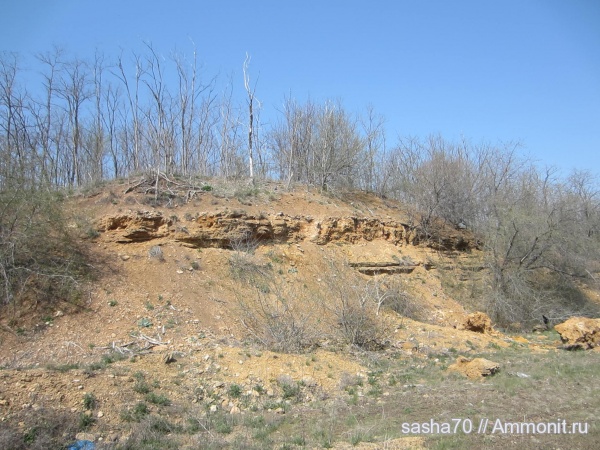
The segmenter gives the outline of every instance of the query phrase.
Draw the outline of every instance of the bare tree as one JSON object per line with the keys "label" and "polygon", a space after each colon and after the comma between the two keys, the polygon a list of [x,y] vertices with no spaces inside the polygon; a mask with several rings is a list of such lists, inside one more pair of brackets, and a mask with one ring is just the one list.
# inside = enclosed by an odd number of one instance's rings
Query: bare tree
{"label": "bare tree", "polygon": [[254,180],[254,161],[253,148],[255,139],[254,134],[254,103],[255,99],[256,83],[251,88],[249,74],[248,72],[251,58],[247,52],[243,67],[244,85],[247,94],[248,116],[248,155],[249,175],[251,180]]}
{"label": "bare tree", "polygon": [[70,136],[70,160],[67,172],[68,172],[67,181],[70,186],[81,184],[82,180],[81,161],[80,151],[82,146],[82,109],[83,105],[92,95],[90,88],[90,81],[86,63],[79,59],[75,59],[64,64],[57,92],[58,96],[64,100],[66,104],[65,109],[69,120]]}
{"label": "bare tree", "polygon": [[362,161],[363,142],[357,130],[356,121],[352,119],[339,103],[327,102],[320,112],[314,146],[315,150],[314,164],[312,168],[315,174],[318,185],[322,190],[326,190],[334,185],[343,185],[352,188],[356,177],[356,170]]}
{"label": "bare tree", "polygon": [[103,99],[105,114],[102,115],[102,125],[106,131],[108,142],[108,150],[112,164],[112,175],[114,179],[118,178],[122,175],[123,167],[122,161],[124,156],[123,149],[119,146],[117,117],[119,110],[122,106],[120,99],[121,96],[119,88],[111,84],[103,92]]}
{"label": "bare tree", "polygon": [[104,60],[104,56],[97,51],[95,55],[92,68],[93,84],[93,96],[94,106],[92,124],[89,134],[88,157],[89,161],[88,168],[88,179],[92,181],[98,181],[104,179],[104,165],[105,141],[107,139],[104,126],[105,119],[104,118],[105,114],[103,98],[104,94],[104,75],[106,68]]}
{"label": "bare tree", "polygon": [[36,126],[38,134],[39,144],[41,148],[40,163],[39,163],[42,179],[46,183],[53,185],[59,185],[58,162],[60,158],[61,148],[56,145],[61,139],[54,135],[53,131],[62,128],[55,126],[59,122],[60,113],[55,110],[55,99],[57,88],[57,79],[60,75],[64,51],[60,47],[55,47],[51,52],[41,53],[35,57],[46,67],[46,71],[41,74],[43,79],[42,83],[44,90],[44,98],[32,101],[31,110]]}
{"label": "bare tree", "polygon": [[[135,69],[135,73],[132,86],[129,81],[122,54],[118,57],[116,65],[118,70],[113,73],[125,86],[130,113],[132,117],[132,125],[133,129],[132,133],[133,149],[131,153],[131,157],[127,157],[129,171],[138,172],[141,167],[140,157],[142,136],[141,138],[140,109],[140,85],[142,77],[145,73],[145,69],[140,56],[134,53],[133,58]],[[128,148],[126,143],[125,148]]]}
{"label": "bare tree", "polygon": [[171,96],[164,78],[164,69],[162,63],[163,57],[159,55],[151,44],[145,43],[150,53],[146,58],[146,77],[142,80],[150,92],[152,102],[145,110],[146,121],[148,128],[146,142],[151,151],[152,164],[158,171],[161,167],[168,173],[173,173],[176,165],[176,153],[173,118],[171,114]]}
{"label": "bare tree", "polygon": [[230,83],[228,89],[224,90],[220,106],[219,148],[219,173],[227,178],[232,177],[238,177],[242,172],[242,162],[239,154],[240,146],[240,132],[239,127],[241,122],[238,111],[234,108],[232,98],[232,84]]}
{"label": "bare tree", "polygon": [[380,176],[377,172],[385,169],[379,165],[384,162],[378,158],[385,153],[386,147],[386,140],[384,127],[385,123],[383,116],[376,114],[374,107],[371,105],[367,107],[366,118],[361,120],[364,136],[365,154],[365,166],[362,171],[361,182],[363,188],[371,192],[376,192],[381,193],[382,189]]}
{"label": "bare tree", "polygon": [[302,182],[313,183],[313,179],[311,170],[313,157],[313,143],[317,122],[317,108],[310,100],[304,105],[300,105],[290,97],[284,100],[283,112],[283,120],[270,131],[270,144],[273,149],[273,156],[278,167],[280,177],[286,180],[288,184],[292,182]]}
{"label": "bare tree", "polygon": [[17,84],[17,76],[19,72],[18,56],[14,53],[5,53],[0,56],[0,113],[2,132],[2,144],[0,162],[1,166],[0,177],[1,184],[5,186],[10,183],[10,178],[19,177],[23,177],[24,173],[25,157],[23,145],[19,128],[19,115],[21,115],[23,106]]}

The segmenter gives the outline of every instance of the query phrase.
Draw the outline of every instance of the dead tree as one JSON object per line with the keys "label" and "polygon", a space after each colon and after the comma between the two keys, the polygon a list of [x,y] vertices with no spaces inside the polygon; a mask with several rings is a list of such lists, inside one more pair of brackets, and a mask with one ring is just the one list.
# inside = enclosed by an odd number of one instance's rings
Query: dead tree
{"label": "dead tree", "polygon": [[255,98],[256,82],[253,88],[251,87],[249,78],[248,69],[251,58],[246,52],[246,58],[243,66],[244,84],[248,97],[247,101],[249,110],[248,135],[248,145],[249,167],[250,179],[254,181],[254,164],[253,153],[254,131],[254,113],[253,106]]}

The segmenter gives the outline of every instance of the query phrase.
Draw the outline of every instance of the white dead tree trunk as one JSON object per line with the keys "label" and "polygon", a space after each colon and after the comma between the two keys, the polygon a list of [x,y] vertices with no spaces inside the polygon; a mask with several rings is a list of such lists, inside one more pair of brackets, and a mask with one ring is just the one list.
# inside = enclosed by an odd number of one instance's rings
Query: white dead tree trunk
{"label": "white dead tree trunk", "polygon": [[254,113],[253,106],[255,98],[256,82],[253,88],[250,85],[248,70],[251,58],[247,52],[243,67],[244,84],[248,97],[249,118],[248,125],[248,149],[249,165],[250,179],[254,181],[254,157],[253,153],[254,133]]}

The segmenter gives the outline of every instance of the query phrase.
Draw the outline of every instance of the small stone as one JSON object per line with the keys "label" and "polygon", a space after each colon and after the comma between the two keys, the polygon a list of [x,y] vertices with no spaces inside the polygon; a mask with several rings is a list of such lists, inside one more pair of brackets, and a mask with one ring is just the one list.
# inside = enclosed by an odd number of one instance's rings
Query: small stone
{"label": "small stone", "polygon": [[128,255],[121,255],[121,259],[124,261],[126,261],[130,259],[130,256]]}
{"label": "small stone", "polygon": [[94,442],[96,441],[96,437],[95,435],[90,433],[81,432],[76,434],[75,439],[79,441],[80,440],[85,440],[89,441]]}
{"label": "small stone", "polygon": [[104,415],[103,411],[99,411],[97,415],[98,418],[102,418]]}
{"label": "small stone", "polygon": [[211,405],[210,408],[210,412],[214,412],[213,413],[217,411],[218,407],[215,405]]}

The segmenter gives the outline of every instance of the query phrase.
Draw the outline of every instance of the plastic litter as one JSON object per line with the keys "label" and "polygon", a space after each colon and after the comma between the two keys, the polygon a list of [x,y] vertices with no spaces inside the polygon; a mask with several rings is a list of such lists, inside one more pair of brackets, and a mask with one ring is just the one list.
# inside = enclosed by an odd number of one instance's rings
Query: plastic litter
{"label": "plastic litter", "polygon": [[92,441],[86,440],[79,440],[72,444],[66,449],[69,450],[95,450],[95,445]]}

